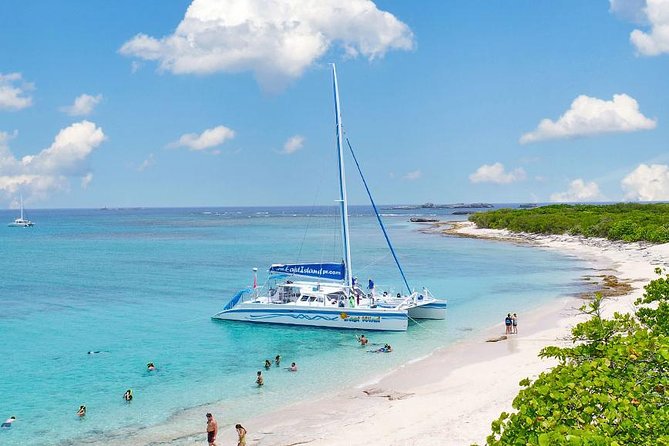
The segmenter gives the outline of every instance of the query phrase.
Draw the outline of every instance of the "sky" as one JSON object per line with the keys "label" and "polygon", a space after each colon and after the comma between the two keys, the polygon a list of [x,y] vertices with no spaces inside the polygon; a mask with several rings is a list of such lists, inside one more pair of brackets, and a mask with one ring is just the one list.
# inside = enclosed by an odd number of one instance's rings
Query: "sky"
{"label": "sky", "polygon": [[[330,63],[336,63],[345,136],[350,140],[376,201],[384,204],[459,203],[669,201],[669,0],[431,0],[170,0],[70,0],[66,1],[4,0],[0,3],[0,208],[17,208],[21,195],[27,208],[52,208],[331,205],[337,197],[336,146]],[[366,194],[347,154],[349,202],[365,205]]]}

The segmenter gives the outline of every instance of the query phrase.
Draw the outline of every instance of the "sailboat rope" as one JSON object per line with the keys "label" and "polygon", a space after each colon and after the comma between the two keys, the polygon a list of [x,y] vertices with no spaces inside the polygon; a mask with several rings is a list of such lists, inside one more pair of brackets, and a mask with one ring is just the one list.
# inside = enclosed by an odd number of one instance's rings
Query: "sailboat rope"
{"label": "sailboat rope", "polygon": [[349,148],[358,171],[362,180],[376,216],[383,233],[386,241],[405,284],[409,294],[411,294],[412,290],[408,283],[408,282],[390,240],[382,220],[367,184],[367,183],[363,174],[348,137],[346,137],[346,141]]}

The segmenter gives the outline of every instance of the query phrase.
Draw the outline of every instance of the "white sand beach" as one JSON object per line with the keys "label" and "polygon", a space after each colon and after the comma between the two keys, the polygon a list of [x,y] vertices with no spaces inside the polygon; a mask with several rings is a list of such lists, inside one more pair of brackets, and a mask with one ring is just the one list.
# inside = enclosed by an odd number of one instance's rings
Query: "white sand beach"
{"label": "white sand beach", "polygon": [[[527,377],[534,378],[554,365],[554,361],[537,358],[539,352],[544,346],[564,344],[572,326],[584,318],[577,310],[586,301],[573,296],[566,296],[529,313],[520,314],[519,333],[497,342],[485,342],[504,334],[503,323],[491,328],[480,336],[437,351],[427,357],[404,365],[374,382],[335,392],[315,401],[302,402],[243,423],[248,430],[247,445],[364,445],[368,446],[413,445],[457,445],[484,444],[492,422],[503,411],[512,411],[512,401],[519,389],[519,381]],[[643,286],[656,277],[655,267],[669,267],[669,245],[630,244],[567,236],[541,236],[526,234],[513,234],[506,231],[477,229],[471,222],[433,225],[429,231],[445,231],[450,235],[492,239],[491,243],[502,242],[529,243],[541,249],[557,249],[591,262],[600,274],[612,274],[633,286],[631,293],[606,299],[605,313],[632,311],[634,300],[643,293]],[[220,432],[218,444],[236,444],[235,429],[225,428]]]}

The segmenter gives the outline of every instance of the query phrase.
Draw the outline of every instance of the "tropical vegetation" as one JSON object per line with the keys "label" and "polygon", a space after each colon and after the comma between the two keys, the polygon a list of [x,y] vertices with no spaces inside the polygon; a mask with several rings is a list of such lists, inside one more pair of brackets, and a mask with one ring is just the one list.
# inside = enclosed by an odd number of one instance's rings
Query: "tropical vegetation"
{"label": "tropical vegetation", "polygon": [[501,209],[473,214],[468,219],[482,228],[505,229],[515,232],[523,232],[545,234],[560,234],[579,235],[587,237],[598,237],[629,242],[642,241],[657,243],[669,243],[669,203],[644,204],[634,203],[621,203],[610,205],[569,205],[561,204],[545,206],[529,209]]}
{"label": "tropical vegetation", "polygon": [[526,379],[520,383],[523,388],[513,402],[514,413],[504,413],[492,423],[492,433],[487,440],[488,446],[531,445],[601,445],[612,446],[635,445],[669,445],[669,275],[665,275],[658,269],[659,278],[646,285],[643,297],[636,301],[637,309],[633,315],[616,313],[611,320],[602,317],[602,296],[598,295],[581,309],[592,317],[572,329],[572,347],[545,347],[539,356],[557,359],[559,364],[533,381]]}

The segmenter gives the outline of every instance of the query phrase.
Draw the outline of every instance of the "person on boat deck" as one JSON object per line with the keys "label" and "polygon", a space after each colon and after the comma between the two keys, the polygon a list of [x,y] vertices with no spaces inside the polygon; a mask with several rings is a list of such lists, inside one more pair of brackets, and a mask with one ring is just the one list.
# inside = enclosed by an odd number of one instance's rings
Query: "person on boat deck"
{"label": "person on boat deck", "polygon": [[387,297],[388,296],[388,292],[386,291],[384,291],[383,294],[384,297]]}
{"label": "person on boat deck", "polygon": [[359,341],[361,345],[362,346],[366,346],[368,344],[368,340],[365,336],[364,334],[359,337]]}
{"label": "person on boat deck", "polygon": [[368,289],[369,289],[371,294],[375,293],[374,292],[374,282],[370,277],[368,280]]}
{"label": "person on boat deck", "polygon": [[289,367],[289,371],[294,372],[296,372],[298,370],[297,366],[295,362],[292,362],[291,366]]}
{"label": "person on boat deck", "polygon": [[85,405],[81,405],[79,409],[76,414],[76,415],[80,417],[84,417],[86,414],[86,407]]}
{"label": "person on boat deck", "polygon": [[156,368],[153,362],[149,362],[147,365],[147,370],[150,371],[155,371],[156,369]]}
{"label": "person on boat deck", "polygon": [[396,296],[397,298],[401,298],[401,294],[398,292]]}
{"label": "person on boat deck", "polygon": [[131,389],[128,389],[124,394],[123,396],[124,400],[128,401],[128,402],[132,400],[133,398],[133,393]]}
{"label": "person on boat deck", "polygon": [[256,383],[259,387],[264,385],[264,379],[261,371],[258,371],[257,374]]}
{"label": "person on boat deck", "polygon": [[349,305],[351,308],[355,307],[355,300],[353,296],[350,296],[349,299]]}
{"label": "person on boat deck", "polygon": [[15,422],[16,418],[15,416],[12,416],[6,420],[0,427],[5,428],[9,428],[11,427],[13,422]]}
{"label": "person on boat deck", "polygon": [[276,355],[275,360],[275,362],[276,366],[280,366],[281,357],[280,355]]}
{"label": "person on boat deck", "polygon": [[270,360],[268,359],[266,359],[264,365],[264,367],[268,370],[270,369],[272,364]]}
{"label": "person on boat deck", "polygon": [[342,299],[340,299],[339,302],[338,306],[342,308],[346,307],[345,306],[344,300]]}

